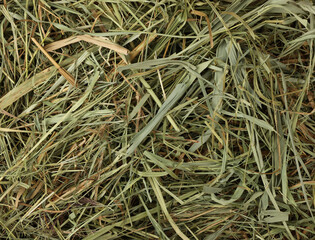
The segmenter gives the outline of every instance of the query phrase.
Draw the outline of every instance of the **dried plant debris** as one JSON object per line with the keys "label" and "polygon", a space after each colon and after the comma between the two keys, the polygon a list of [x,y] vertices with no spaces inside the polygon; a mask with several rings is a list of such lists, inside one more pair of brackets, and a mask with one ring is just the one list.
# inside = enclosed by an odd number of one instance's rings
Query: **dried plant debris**
{"label": "dried plant debris", "polygon": [[81,0],[77,1],[17,0],[4,0],[0,10],[0,239],[170,239],[300,239],[312,239],[315,234],[315,45],[315,6],[313,1],[273,0],[231,0],[227,1],[171,0],[156,1],[140,0]]}

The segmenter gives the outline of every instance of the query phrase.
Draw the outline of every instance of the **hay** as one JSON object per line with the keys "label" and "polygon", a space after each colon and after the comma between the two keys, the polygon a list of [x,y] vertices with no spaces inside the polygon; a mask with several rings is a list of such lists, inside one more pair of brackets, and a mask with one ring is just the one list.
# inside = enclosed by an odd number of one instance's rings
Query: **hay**
{"label": "hay", "polygon": [[0,8],[0,90],[0,239],[7,239],[247,239],[311,239],[315,232],[314,206],[315,192],[314,160],[315,156],[315,79],[314,75],[315,5],[310,1],[262,1],[244,0],[222,1],[182,1],[108,0],[52,1],[6,0]]}

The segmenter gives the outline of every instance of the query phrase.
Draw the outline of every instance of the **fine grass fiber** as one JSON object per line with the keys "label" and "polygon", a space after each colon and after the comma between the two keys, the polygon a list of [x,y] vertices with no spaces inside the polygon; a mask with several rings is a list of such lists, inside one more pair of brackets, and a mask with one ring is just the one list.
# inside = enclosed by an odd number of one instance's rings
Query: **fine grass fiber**
{"label": "fine grass fiber", "polygon": [[0,9],[0,239],[82,239],[86,240],[107,239],[201,239],[209,240],[220,239],[312,239],[315,234],[315,44],[315,6],[313,1],[305,0],[213,0],[66,0],[3,0]]}

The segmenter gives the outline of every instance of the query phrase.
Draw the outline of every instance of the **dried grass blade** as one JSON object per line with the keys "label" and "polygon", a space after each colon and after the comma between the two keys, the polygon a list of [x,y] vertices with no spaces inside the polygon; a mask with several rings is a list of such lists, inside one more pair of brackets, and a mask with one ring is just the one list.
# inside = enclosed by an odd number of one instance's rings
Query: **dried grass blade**
{"label": "dried grass blade", "polygon": [[75,80],[71,74],[70,74],[59,65],[50,55],[37,41],[35,38],[31,38],[32,40],[35,44],[49,60],[57,69],[62,76],[64,76],[67,81],[72,85],[76,87],[77,87],[77,84]]}
{"label": "dried grass blade", "polygon": [[72,44],[80,41],[80,39],[75,36],[73,37],[71,37],[57,41],[54,42],[46,45],[44,48],[47,52],[54,51],[61,48]]}
{"label": "dried grass blade", "polygon": [[103,47],[110,49],[118,53],[120,53],[126,55],[129,53],[129,50],[117,44],[105,39],[101,37],[92,36],[88,35],[81,35],[77,36],[78,39]]}

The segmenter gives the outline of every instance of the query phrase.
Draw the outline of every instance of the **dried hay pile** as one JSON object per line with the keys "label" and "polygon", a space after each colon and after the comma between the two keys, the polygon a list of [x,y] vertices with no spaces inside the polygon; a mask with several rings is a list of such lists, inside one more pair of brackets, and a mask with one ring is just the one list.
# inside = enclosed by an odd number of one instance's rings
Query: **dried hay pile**
{"label": "dried hay pile", "polygon": [[315,55],[315,7],[313,1],[273,0],[268,1],[240,0],[221,1],[177,0],[80,0],[76,1],[6,0],[0,8],[0,234],[1,239],[290,239],[310,239],[315,233],[314,207],[315,185],[315,79],[314,75]]}

